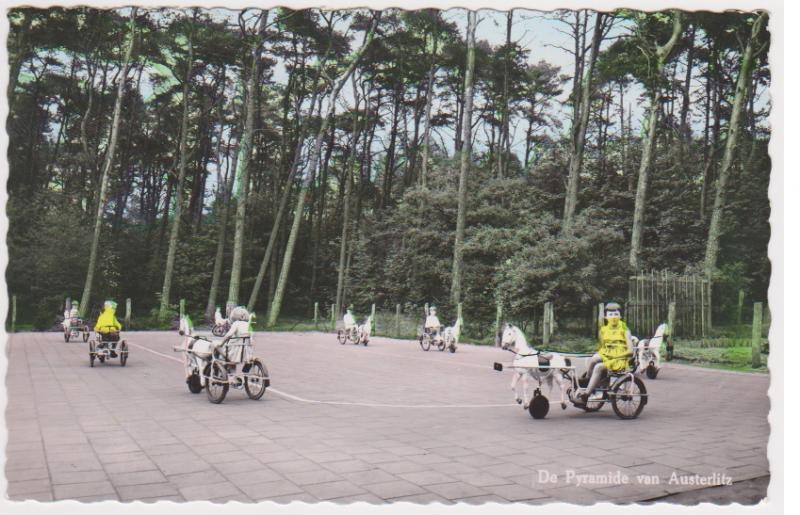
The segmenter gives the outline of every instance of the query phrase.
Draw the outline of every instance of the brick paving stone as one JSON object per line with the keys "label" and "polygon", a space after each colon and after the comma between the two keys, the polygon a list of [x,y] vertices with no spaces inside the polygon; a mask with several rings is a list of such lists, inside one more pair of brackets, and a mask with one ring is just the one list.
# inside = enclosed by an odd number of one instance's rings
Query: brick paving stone
{"label": "brick paving stone", "polygon": [[453,482],[453,478],[448,475],[434,471],[423,471],[421,472],[414,472],[397,474],[400,478],[418,485],[423,486],[432,484]]}
{"label": "brick paving stone", "polygon": [[102,470],[82,471],[71,471],[55,470],[51,472],[50,477],[52,484],[56,484],[60,485],[67,484],[88,483],[92,482],[103,481],[108,479],[106,472]]}
{"label": "brick paving stone", "polygon": [[330,471],[322,469],[306,472],[301,472],[286,474],[287,479],[300,486],[316,484],[341,480],[341,476]]}
{"label": "brick paving stone", "polygon": [[109,494],[114,494],[115,491],[110,481],[101,481],[85,483],[54,485],[53,487],[54,497],[57,499],[68,499]]}
{"label": "brick paving stone", "polygon": [[405,473],[426,471],[429,468],[424,465],[410,461],[404,460],[398,461],[384,463],[380,463],[376,465],[379,468],[393,474],[400,474]]}
{"label": "brick paving stone", "polygon": [[512,484],[510,485],[503,485],[487,486],[482,489],[487,492],[501,497],[510,501],[522,501],[547,497],[549,496],[539,490],[524,487],[517,484]]}
{"label": "brick paving stone", "polygon": [[[39,479],[45,479],[49,478],[49,473],[46,467],[39,468],[34,468],[17,470],[13,471],[13,477],[15,481],[23,481]],[[8,476],[8,470],[5,475]]]}
{"label": "brick paving stone", "polygon": [[279,480],[283,478],[282,475],[266,467],[262,467],[261,469],[249,471],[226,474],[225,475],[230,482],[238,486],[262,483]]}
{"label": "brick paving stone", "polygon": [[287,461],[285,462],[269,463],[270,468],[284,474],[315,471],[320,469],[320,465],[309,460],[302,459],[300,460]]}
{"label": "brick paving stone", "polygon": [[328,500],[363,494],[367,492],[362,488],[353,484],[348,481],[343,480],[341,481],[328,482],[304,486],[304,490],[318,499],[323,500]]}
{"label": "brick paving stone", "polygon": [[238,485],[240,489],[249,497],[257,501],[278,496],[303,493],[303,489],[291,482],[286,480],[278,480],[259,483]]}
{"label": "brick paving stone", "polygon": [[322,465],[326,468],[336,473],[349,472],[356,472],[374,469],[374,465],[355,459],[350,459],[350,460],[327,462]]}
{"label": "brick paving stone", "polygon": [[368,490],[377,496],[385,499],[389,499],[414,495],[425,493],[425,490],[419,486],[407,481],[398,479],[391,481],[364,485],[364,488]]}
{"label": "brick paving stone", "polygon": [[372,484],[397,480],[397,476],[380,469],[372,469],[370,470],[351,472],[345,472],[339,473],[342,477],[355,484],[361,485]]}
{"label": "brick paving stone", "polygon": [[8,482],[7,492],[10,498],[17,499],[24,495],[44,491],[49,491],[51,485],[49,479],[32,479],[34,480],[14,481]]}
{"label": "brick paving stone", "polygon": [[449,500],[452,500],[475,496],[484,495],[488,493],[487,491],[479,487],[460,481],[455,481],[457,482],[425,485],[426,489]]}
{"label": "brick paving stone", "polygon": [[432,493],[425,493],[423,494],[412,495],[393,498],[388,501],[394,504],[399,503],[407,503],[427,505],[438,505],[436,504],[448,505],[455,504],[449,500]]}
{"label": "brick paving stone", "polygon": [[127,472],[124,473],[110,474],[110,480],[116,487],[123,486],[150,484],[167,482],[167,478],[158,470],[151,470],[147,471]]}
{"label": "brick paving stone", "polygon": [[176,486],[166,483],[156,483],[156,484],[121,486],[117,488],[121,501],[129,501],[141,499],[151,499],[163,497],[179,496],[182,499]]}
{"label": "brick paving stone", "polygon": [[200,485],[186,486],[179,489],[180,494],[188,501],[199,500],[208,500],[240,494],[243,493],[235,486],[229,482],[224,481],[211,485]]}
{"label": "brick paving stone", "polygon": [[508,484],[512,483],[509,479],[500,477],[484,472],[475,472],[477,473],[455,474],[454,478],[469,484],[479,487]]}

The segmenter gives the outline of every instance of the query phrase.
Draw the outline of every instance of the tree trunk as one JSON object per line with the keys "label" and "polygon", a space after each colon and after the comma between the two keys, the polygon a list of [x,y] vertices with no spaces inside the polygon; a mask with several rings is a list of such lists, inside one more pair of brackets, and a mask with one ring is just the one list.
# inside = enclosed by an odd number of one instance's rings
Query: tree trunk
{"label": "tree trunk", "polygon": [[426,101],[424,118],[425,126],[423,138],[423,150],[421,174],[421,184],[423,188],[427,188],[427,178],[429,161],[431,126],[430,128],[432,106],[434,97],[434,81],[436,70],[436,56],[438,41],[438,37],[434,34],[433,45],[433,51],[428,76],[426,95]]}
{"label": "tree trunk", "polygon": [[[238,179],[237,204],[236,206],[234,242],[228,298],[229,303],[238,304],[244,241],[244,231],[246,220],[246,204],[249,190],[250,172],[250,166],[252,157],[253,141],[256,114],[256,98],[260,72],[260,59],[262,44],[260,37],[251,52],[252,60],[246,88],[246,103],[245,128],[241,144],[239,162],[239,168],[236,172]],[[262,11],[259,24],[259,35],[263,36],[266,26],[268,11]]]}
{"label": "tree trunk", "polygon": [[175,258],[176,253],[184,199],[184,183],[186,170],[188,129],[189,105],[189,94],[193,63],[193,51],[192,36],[190,32],[188,39],[187,70],[184,78],[183,91],[183,109],[181,121],[181,132],[179,148],[180,160],[176,189],[176,201],[169,242],[158,319],[162,322],[167,318],[168,313]]}
{"label": "tree trunk", "polygon": [[[279,231],[288,202],[292,188],[294,177],[299,167],[304,139],[302,134],[297,138],[297,142],[290,171],[284,186],[279,206],[274,220],[273,225],[268,242],[248,303],[248,310],[251,311],[254,309],[262,283],[273,254],[275,245]],[[312,107],[316,102],[316,92],[311,102]]]}
{"label": "tree trunk", "polygon": [[310,186],[314,180],[315,170],[319,162],[323,140],[330,122],[330,115],[335,106],[340,91],[353,72],[362,55],[372,40],[381,15],[378,11],[373,18],[372,24],[361,47],[354,55],[348,67],[337,80],[330,95],[326,113],[322,120],[309,160],[308,174],[303,180],[294,211],[294,218],[288,238],[276,289],[270,309],[267,325],[270,327],[274,326],[280,313],[284,294],[288,281],[288,276],[301,221],[306,198]]}
{"label": "tree trunk", "polygon": [[122,103],[124,96],[127,75],[135,38],[135,23],[137,7],[133,7],[130,16],[129,39],[123,60],[121,73],[119,79],[112,121],[112,125],[109,143],[105,156],[95,219],[87,273],[79,310],[82,317],[86,316],[92,292],[92,287],[96,265],[105,201],[108,187],[109,177],[113,164],[118,135]]}
{"label": "tree trunk", "polygon": [[579,89],[580,101],[575,99],[579,117],[577,129],[573,133],[572,149],[569,164],[569,169],[562,230],[568,235],[572,229],[577,202],[580,174],[585,143],[585,137],[588,123],[590,100],[592,94],[591,85],[593,71],[602,37],[604,15],[597,12],[588,66]]}
{"label": "tree trunk", "polygon": [[368,104],[364,123],[358,124],[358,111],[360,100],[354,86],[355,95],[356,94],[353,118],[354,132],[352,138],[352,143],[351,152],[346,166],[344,172],[344,195],[343,204],[342,227],[335,303],[335,312],[338,317],[342,312],[342,307],[344,288],[344,276],[348,244],[348,232],[350,221],[350,209],[353,174],[356,162],[356,155],[362,127],[366,122],[369,113]]}
{"label": "tree trunk", "polygon": [[458,305],[461,300],[461,283],[463,263],[463,244],[465,232],[467,177],[470,167],[472,147],[472,139],[471,134],[472,120],[474,71],[475,65],[475,41],[476,11],[468,11],[467,40],[467,60],[464,87],[464,114],[462,148],[460,156],[460,166],[457,220],[452,274],[451,297],[454,305]]}
{"label": "tree trunk", "polygon": [[503,108],[502,112],[500,141],[498,154],[497,167],[497,176],[503,178],[507,173],[510,146],[509,143],[509,125],[510,121],[509,110],[509,61],[511,50],[511,35],[513,16],[513,10],[508,10],[507,15],[506,40],[506,53],[504,61],[503,94]]}
{"label": "tree trunk", "polygon": [[719,249],[719,241],[722,227],[721,225],[723,212],[725,205],[726,188],[737,147],[741,124],[740,120],[743,105],[747,96],[747,91],[750,80],[755,57],[755,47],[761,29],[767,18],[767,12],[762,12],[753,24],[750,36],[742,58],[736,85],[735,95],[722,163],[718,179],[709,230],[705,256],[705,274],[710,280],[716,267]]}
{"label": "tree trunk", "polygon": [[[654,89],[651,95],[648,134],[647,140],[643,141],[643,148],[638,177],[634,211],[634,216],[631,240],[631,248],[629,258],[630,267],[635,271],[641,268],[640,256],[644,223],[644,212],[647,196],[647,187],[649,172],[651,166],[657,128],[660,94],[658,86],[654,85]],[[662,72],[665,63],[673,47],[679,38],[682,31],[682,18],[680,12],[676,11],[673,14],[673,31],[669,40],[664,46],[657,46],[656,53],[656,66],[653,77],[659,77]]]}

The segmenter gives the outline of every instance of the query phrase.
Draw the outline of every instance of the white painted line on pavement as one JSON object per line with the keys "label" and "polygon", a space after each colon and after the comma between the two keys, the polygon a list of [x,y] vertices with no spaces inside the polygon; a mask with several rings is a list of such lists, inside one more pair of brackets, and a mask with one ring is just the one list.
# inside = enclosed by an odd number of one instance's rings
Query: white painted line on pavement
{"label": "white painted line on pavement", "polygon": [[[269,391],[289,399],[304,403],[315,404],[366,407],[404,408],[415,409],[466,408],[487,408],[510,407],[518,407],[518,405],[509,403],[501,404],[461,404],[439,405],[432,405],[416,404],[414,405],[379,403],[340,401],[327,401],[303,398],[277,389],[273,387],[269,387]],[[156,355],[175,361],[183,364],[183,360],[151,349],[136,343],[128,342],[131,345]]]}

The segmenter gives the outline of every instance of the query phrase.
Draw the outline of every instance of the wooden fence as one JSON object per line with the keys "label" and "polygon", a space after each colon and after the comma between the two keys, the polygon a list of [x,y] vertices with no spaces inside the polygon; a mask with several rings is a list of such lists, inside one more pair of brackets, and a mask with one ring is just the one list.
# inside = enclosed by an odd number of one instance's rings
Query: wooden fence
{"label": "wooden fence", "polygon": [[653,334],[660,323],[667,321],[669,305],[672,301],[676,304],[675,323],[671,329],[673,336],[705,338],[711,327],[711,282],[706,278],[697,274],[680,275],[664,271],[643,272],[635,276],[630,276],[628,298],[625,311],[626,320],[633,333],[643,337]]}

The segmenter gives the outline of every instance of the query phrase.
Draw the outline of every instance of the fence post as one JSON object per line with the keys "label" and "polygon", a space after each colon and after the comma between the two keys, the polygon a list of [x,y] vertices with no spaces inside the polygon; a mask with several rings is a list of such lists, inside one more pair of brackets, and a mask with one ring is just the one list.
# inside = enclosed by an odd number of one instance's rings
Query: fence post
{"label": "fence post", "polygon": [[674,343],[673,339],[674,335],[674,327],[676,311],[676,302],[670,302],[668,308],[668,315],[667,338],[667,361],[671,361],[673,357],[674,347]]}
{"label": "fence post", "polygon": [[336,321],[335,304],[331,304],[330,313],[332,314],[330,315],[331,321],[331,330],[334,331],[336,330]]}
{"label": "fence post", "polygon": [[761,302],[755,302],[753,308],[752,339],[752,367],[757,368],[761,366],[760,353],[760,349],[762,325],[762,320],[763,306]]}
{"label": "fence post", "polygon": [[598,303],[597,322],[597,326],[595,332],[595,338],[599,338],[600,329],[604,324],[604,303]]}
{"label": "fence post", "polygon": [[131,316],[132,304],[131,298],[126,298],[126,306],[125,319],[124,317],[125,322],[125,326],[129,329]]}
{"label": "fence post", "polygon": [[743,289],[740,289],[738,294],[737,315],[737,326],[741,326],[742,320],[742,315],[744,299],[745,294]]}
{"label": "fence post", "polygon": [[16,332],[16,326],[17,304],[17,299],[16,295],[12,295],[12,303],[11,326],[11,333]]}
{"label": "fence post", "polygon": [[543,332],[543,345],[548,345],[550,340],[550,317],[549,313],[551,302],[545,302],[542,322]]}
{"label": "fence post", "polygon": [[314,302],[314,323],[315,329],[318,325],[319,315],[319,304],[318,302]]}
{"label": "fence post", "polygon": [[501,326],[503,314],[502,304],[498,299],[497,303],[496,316],[496,321],[495,325],[496,329],[495,334],[495,346],[500,346],[500,340],[499,335],[501,330]]}
{"label": "fence post", "polygon": [[399,339],[400,333],[400,322],[401,306],[398,302],[398,304],[396,304],[395,321],[395,337]]}
{"label": "fence post", "polygon": [[371,332],[377,332],[376,329],[376,305],[373,303],[371,306],[371,313],[370,317],[371,323]]}

